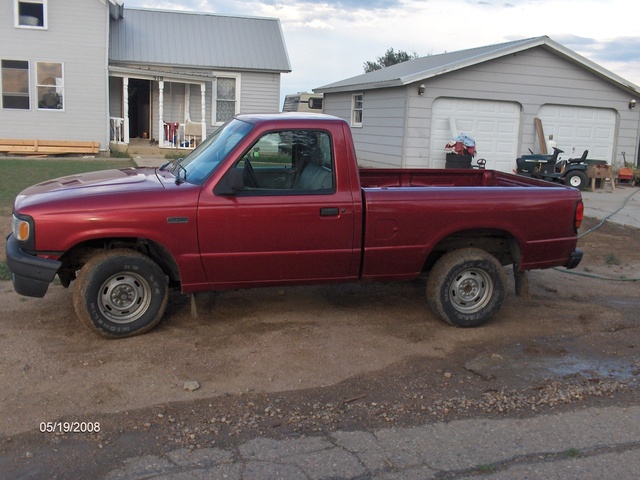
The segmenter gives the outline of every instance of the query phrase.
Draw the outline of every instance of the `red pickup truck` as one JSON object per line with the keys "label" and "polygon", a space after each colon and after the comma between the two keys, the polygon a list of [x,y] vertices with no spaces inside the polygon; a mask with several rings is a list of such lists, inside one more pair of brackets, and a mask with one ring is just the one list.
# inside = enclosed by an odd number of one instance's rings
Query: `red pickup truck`
{"label": "red pickup truck", "polygon": [[27,188],[15,198],[13,232],[6,240],[7,261],[17,293],[42,298],[56,274],[65,288],[73,282],[73,305],[82,322],[105,337],[125,337],[149,331],[162,319],[171,287],[186,293],[255,287],[336,282],[410,280],[428,272],[426,287],[427,302],[436,314],[450,324],[467,327],[483,324],[499,310],[505,297],[506,265],[513,265],[517,291],[526,280],[524,271],[559,266],[575,268],[583,256],[575,244],[584,209],[578,189],[490,170],[359,169],[348,123],[340,119],[322,114],[277,114],[269,115],[241,115],[226,123],[183,159],[158,168],[126,168],[58,178]]}

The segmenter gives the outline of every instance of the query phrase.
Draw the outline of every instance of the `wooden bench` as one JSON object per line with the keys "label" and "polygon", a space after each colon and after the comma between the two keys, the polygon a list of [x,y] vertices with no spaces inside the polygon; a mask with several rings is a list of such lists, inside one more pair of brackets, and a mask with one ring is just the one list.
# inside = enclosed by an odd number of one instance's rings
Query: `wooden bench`
{"label": "wooden bench", "polygon": [[99,142],[81,141],[42,140],[27,140],[5,139],[0,139],[0,152],[16,155],[53,155],[76,154],[95,154],[99,153]]}

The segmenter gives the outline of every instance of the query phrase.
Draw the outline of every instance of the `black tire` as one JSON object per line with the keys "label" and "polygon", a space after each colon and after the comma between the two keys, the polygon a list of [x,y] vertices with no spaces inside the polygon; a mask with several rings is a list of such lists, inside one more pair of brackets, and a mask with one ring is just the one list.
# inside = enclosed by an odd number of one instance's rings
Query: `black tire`
{"label": "black tire", "polygon": [[586,187],[588,182],[588,176],[583,172],[578,170],[578,171],[569,172],[565,177],[564,184],[578,189],[583,191]]}
{"label": "black tire", "polygon": [[504,269],[497,259],[483,250],[475,248],[464,248],[447,253],[436,262],[427,279],[427,301],[432,311],[447,323],[459,327],[474,327],[482,325],[488,321],[500,310],[505,298],[505,287],[507,280]]}
{"label": "black tire", "polygon": [[134,250],[116,249],[103,252],[90,259],[82,268],[75,282],[73,293],[73,302],[75,310],[81,322],[96,333],[109,338],[122,338],[145,333],[157,325],[160,321],[166,308],[168,299],[168,290],[167,279],[160,267],[148,257]]}

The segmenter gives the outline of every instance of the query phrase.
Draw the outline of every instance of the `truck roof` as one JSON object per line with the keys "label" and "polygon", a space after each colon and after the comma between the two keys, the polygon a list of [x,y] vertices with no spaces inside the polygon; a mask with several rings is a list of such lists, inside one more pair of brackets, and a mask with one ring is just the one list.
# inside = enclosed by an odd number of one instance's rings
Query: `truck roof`
{"label": "truck roof", "polygon": [[330,115],[320,113],[300,112],[284,112],[280,113],[256,114],[241,114],[236,116],[237,119],[256,124],[265,123],[284,122],[299,121],[304,122],[311,121],[336,122],[340,123],[345,121],[344,119]]}

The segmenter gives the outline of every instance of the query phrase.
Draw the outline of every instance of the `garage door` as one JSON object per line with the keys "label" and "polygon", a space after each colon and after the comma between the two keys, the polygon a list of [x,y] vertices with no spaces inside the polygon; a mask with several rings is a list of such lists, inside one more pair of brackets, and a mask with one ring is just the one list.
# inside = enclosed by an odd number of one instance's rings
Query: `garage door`
{"label": "garage door", "polygon": [[518,153],[518,138],[520,126],[521,110],[520,105],[514,102],[494,101],[471,99],[463,99],[442,97],[434,101],[432,116],[430,166],[434,168],[444,168],[446,158],[443,147],[457,134],[465,134],[471,137],[476,141],[477,153],[476,158],[486,158],[488,168],[509,172],[513,170]]}
{"label": "garage door", "polygon": [[564,157],[573,156],[580,156],[585,149],[589,151],[589,159],[607,160],[611,164],[616,134],[616,123],[617,115],[615,110],[572,106],[545,105],[540,108],[538,116],[542,121],[544,133],[547,138],[549,134],[553,134],[557,147],[565,152]]}

